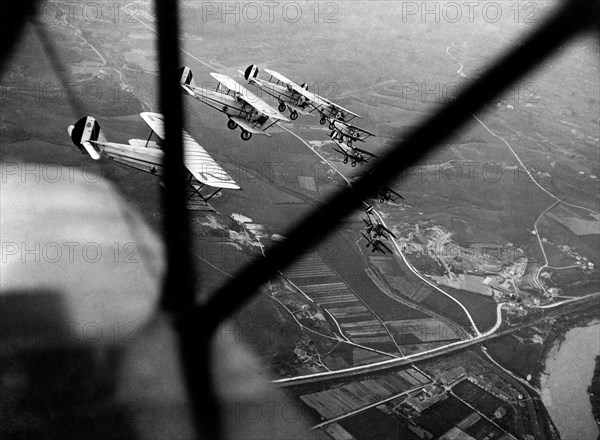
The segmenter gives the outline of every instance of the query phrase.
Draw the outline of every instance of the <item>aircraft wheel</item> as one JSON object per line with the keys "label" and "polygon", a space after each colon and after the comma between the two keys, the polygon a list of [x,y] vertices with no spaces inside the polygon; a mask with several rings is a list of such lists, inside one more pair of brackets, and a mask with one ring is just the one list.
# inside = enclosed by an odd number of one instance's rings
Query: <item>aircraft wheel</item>
{"label": "aircraft wheel", "polygon": [[321,125],[324,125],[326,122],[326,118],[322,117],[319,122],[320,122]]}
{"label": "aircraft wheel", "polygon": [[383,199],[382,197],[380,200],[380,203],[384,203],[385,201],[384,197]]}
{"label": "aircraft wheel", "polygon": [[348,162],[348,158],[345,158],[343,161],[344,164],[347,164]]}
{"label": "aircraft wheel", "polygon": [[284,102],[280,101],[279,105],[278,110],[281,112],[285,111],[286,107],[286,104]]}
{"label": "aircraft wheel", "polygon": [[227,123],[227,127],[231,130],[233,130],[237,128],[238,124],[234,121],[230,119],[229,119]]}
{"label": "aircraft wheel", "polygon": [[292,120],[296,120],[298,117],[298,113],[296,111],[292,111],[290,114],[290,119]]}
{"label": "aircraft wheel", "polygon": [[335,128],[335,126],[333,122],[332,121],[329,125],[329,129],[334,130]]}
{"label": "aircraft wheel", "polygon": [[356,162],[354,161],[352,161],[351,164],[352,167],[355,167],[356,166]]}
{"label": "aircraft wheel", "polygon": [[347,143],[348,147],[352,147],[352,140],[348,140]]}
{"label": "aircraft wheel", "polygon": [[252,137],[252,133],[251,133],[247,131],[242,131],[241,136],[242,140],[247,141]]}

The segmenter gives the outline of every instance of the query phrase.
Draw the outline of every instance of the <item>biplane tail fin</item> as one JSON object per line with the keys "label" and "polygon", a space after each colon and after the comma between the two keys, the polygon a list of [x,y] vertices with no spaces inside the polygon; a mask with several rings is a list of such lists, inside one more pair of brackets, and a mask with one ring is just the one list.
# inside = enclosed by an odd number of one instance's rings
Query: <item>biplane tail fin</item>
{"label": "biplane tail fin", "polygon": [[75,124],[68,127],[68,132],[73,142],[83,153],[87,153],[92,159],[96,160],[100,159],[103,148],[101,144],[107,141],[99,125],[93,116],[86,116],[77,121]]}
{"label": "biplane tail fin", "polygon": [[253,65],[248,66],[245,71],[244,74],[244,78],[248,81],[257,77],[258,75],[259,70],[256,64],[251,64]]}
{"label": "biplane tail fin", "polygon": [[193,79],[193,75],[191,70],[192,69],[187,66],[185,66],[179,69],[180,83],[182,85],[190,86],[190,87],[194,88],[196,87],[195,83]]}

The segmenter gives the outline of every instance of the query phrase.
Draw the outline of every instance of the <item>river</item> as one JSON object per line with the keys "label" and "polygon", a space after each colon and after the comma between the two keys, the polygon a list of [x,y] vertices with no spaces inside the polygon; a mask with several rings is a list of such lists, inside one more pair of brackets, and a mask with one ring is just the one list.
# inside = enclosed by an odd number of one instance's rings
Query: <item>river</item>
{"label": "river", "polygon": [[592,409],[587,389],[591,383],[594,369],[596,356],[600,355],[600,320],[588,326],[571,329],[565,334],[565,340],[559,345],[557,341],[546,358],[546,371],[547,375],[543,374],[541,378],[542,400],[546,407],[563,440],[597,440],[599,436],[599,431],[592,414]]}

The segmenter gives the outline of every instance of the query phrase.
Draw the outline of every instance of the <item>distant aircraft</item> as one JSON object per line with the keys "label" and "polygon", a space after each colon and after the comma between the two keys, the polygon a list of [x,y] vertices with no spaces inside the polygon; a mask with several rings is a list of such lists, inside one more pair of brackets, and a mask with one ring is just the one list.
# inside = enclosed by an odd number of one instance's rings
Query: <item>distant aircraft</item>
{"label": "distant aircraft", "polygon": [[357,141],[364,142],[368,138],[376,135],[366,130],[355,126],[343,121],[334,120],[330,123],[330,127],[332,130],[330,137],[333,139],[337,139],[341,142],[345,142],[349,147],[352,147],[352,143]]}
{"label": "distant aircraft", "polygon": [[[254,94],[227,76],[214,72],[209,74],[220,83],[215,90],[196,86],[190,68],[186,66],[180,69],[180,85],[185,93],[215,109],[227,115],[229,119],[227,125],[229,129],[233,130],[240,126],[242,140],[247,141],[255,134],[270,135],[265,131],[279,121],[290,121],[286,117]],[[220,89],[222,85],[227,90],[224,94]]]}
{"label": "distant aircraft", "polygon": [[[272,70],[264,69],[271,77],[269,81],[258,78],[258,67],[255,65],[250,65],[243,74],[244,77],[249,83],[254,84],[272,96],[279,100],[279,110],[283,111],[287,105],[291,112],[290,116],[293,121],[298,115],[293,112],[306,114],[305,110],[308,106],[312,107],[311,112],[315,110],[319,112],[320,116],[320,124],[323,125],[329,121],[329,127],[332,131],[335,128],[333,124],[334,120],[346,122],[360,116],[334,103],[323,97],[309,91],[306,83],[299,85],[281,74]],[[275,78],[275,82],[271,81]]]}
{"label": "distant aircraft", "polygon": [[310,97],[312,94],[307,93],[308,87],[306,83],[299,85],[288,79],[277,72],[266,69],[265,70],[270,76],[269,80],[265,80],[258,77],[258,67],[253,64],[248,67],[244,72],[239,71],[249,83],[255,85],[265,92],[279,101],[278,111],[283,112],[288,108],[290,112],[290,120],[296,120],[299,114],[313,116],[310,111],[314,110],[310,103]]}
{"label": "distant aircraft", "polygon": [[403,200],[404,200],[404,197],[395,191],[386,186],[382,186],[379,190],[377,196],[377,197],[381,203],[383,203],[387,201],[395,202],[396,200],[395,196]]}
{"label": "distant aircraft", "polygon": [[363,232],[362,236],[367,240],[367,244],[366,246],[367,248],[372,247],[372,252],[376,252],[376,251],[380,252],[384,254],[385,254],[387,250],[391,255],[393,252],[389,247],[378,238],[370,237],[372,236],[366,236]]}
{"label": "distant aircraft", "polygon": [[[67,128],[73,142],[83,153],[87,153],[94,160],[106,157],[114,161],[151,174],[163,175],[163,162],[164,152],[156,142],[150,140],[154,133],[163,141],[165,137],[163,114],[157,113],[144,112],[139,114],[151,129],[150,135],[146,141],[139,139],[131,139],[128,144],[108,142],[97,121],[91,116],[84,117]],[[188,182],[193,191],[206,203],[222,189],[229,189],[236,190],[240,188],[237,184],[223,169],[184,129],[183,132],[184,164],[190,174]],[[200,191],[205,186],[217,189],[208,196],[203,195]],[[192,177],[198,181],[200,185],[193,185]]]}
{"label": "distant aircraft", "polygon": [[349,160],[352,167],[355,167],[357,163],[361,163],[368,162],[369,159],[373,157],[377,157],[376,155],[367,151],[354,147],[349,147],[347,144],[343,143],[336,139],[333,139],[337,147],[333,147],[334,150],[340,153],[344,156],[343,163],[347,164]]}
{"label": "distant aircraft", "polygon": [[376,239],[380,237],[387,239],[390,237],[397,238],[393,232],[376,219],[374,222],[372,218],[370,212],[367,212],[367,218],[362,218],[363,222],[364,222],[366,227],[366,231],[372,238]]}

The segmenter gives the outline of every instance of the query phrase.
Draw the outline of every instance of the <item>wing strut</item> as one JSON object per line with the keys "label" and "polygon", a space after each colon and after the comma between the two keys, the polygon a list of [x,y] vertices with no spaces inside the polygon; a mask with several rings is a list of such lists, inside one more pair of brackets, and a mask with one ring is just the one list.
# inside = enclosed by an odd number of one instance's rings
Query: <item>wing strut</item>
{"label": "wing strut", "polygon": [[196,195],[200,197],[209,208],[210,206],[208,203],[209,200],[221,191],[221,188],[218,188],[212,193],[208,196],[203,195],[200,191],[206,185],[200,181],[197,186],[193,184],[194,177],[191,173],[188,180],[188,184],[192,191],[190,195],[189,195],[187,199],[190,200]]}
{"label": "wing strut", "polygon": [[149,144],[150,140],[152,137],[154,133],[154,132],[151,128],[150,133],[146,142],[145,147],[147,148]]}

